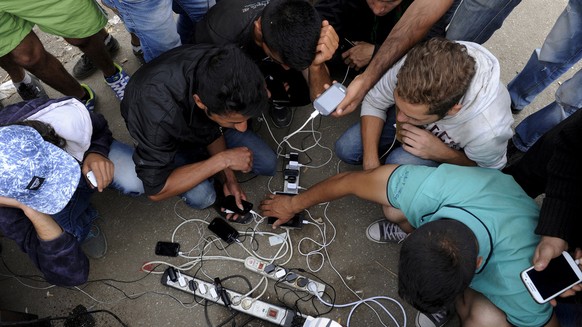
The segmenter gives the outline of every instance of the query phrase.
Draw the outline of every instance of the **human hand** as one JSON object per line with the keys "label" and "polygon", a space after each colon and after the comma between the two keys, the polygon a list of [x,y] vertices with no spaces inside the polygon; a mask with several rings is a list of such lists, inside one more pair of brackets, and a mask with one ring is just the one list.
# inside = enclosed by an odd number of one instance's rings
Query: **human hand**
{"label": "human hand", "polygon": [[357,41],[353,47],[341,54],[343,59],[344,59],[344,63],[357,71],[368,65],[372,58],[374,51],[375,45],[366,42]]}
{"label": "human hand", "polygon": [[237,171],[241,171],[245,173],[250,172],[252,168],[253,160],[253,154],[251,150],[246,147],[238,147],[223,151],[221,154],[226,165],[226,168]]}
{"label": "human hand", "polygon": [[100,154],[96,153],[89,153],[85,158],[82,165],[82,172],[84,177],[87,181],[91,188],[96,188],[89,181],[86,176],[89,171],[92,171],[98,184],[97,189],[100,193],[112,182],[114,175],[114,165],[112,161]]}
{"label": "human hand", "polygon": [[557,257],[564,251],[568,250],[568,245],[566,241],[558,237],[542,236],[540,241],[538,245],[535,250],[533,259],[534,269],[538,271],[544,270],[547,266],[550,260]]}
{"label": "human hand", "polygon": [[339,45],[339,37],[335,31],[335,29],[331,26],[327,20],[323,20],[320,35],[316,49],[316,55],[311,65],[321,65],[332,58]]}
{"label": "human hand", "polygon": [[[227,179],[223,186],[223,190],[225,197],[230,195],[234,196],[236,205],[239,209],[243,209],[243,206],[241,200],[246,200],[246,194],[242,190],[239,183],[235,180]],[[226,220],[237,220],[240,215],[232,213],[226,215]],[[225,210],[225,208],[221,208],[221,212]]]}
{"label": "human hand", "polygon": [[[559,295],[559,297],[565,298],[566,297],[572,296],[577,292],[578,292],[582,291],[582,283],[578,283],[572,287],[568,290]],[[573,258],[577,260],[582,260],[582,251],[580,248],[576,248]],[[557,301],[554,299],[550,301],[550,304],[555,307],[557,305]],[[578,263],[578,265],[582,270],[582,263]]]}
{"label": "human hand", "polygon": [[335,117],[341,117],[347,115],[355,110],[361,102],[369,89],[369,87],[365,85],[365,81],[362,75],[357,75],[354,79],[348,86],[346,91],[346,95],[344,99],[340,103],[337,108],[331,115]]}
{"label": "human hand", "polygon": [[292,202],[293,196],[282,195],[278,195],[270,194],[261,202],[260,206],[263,216],[277,217],[278,218],[274,223],[272,227],[274,229],[290,220],[294,216],[296,212],[292,209]]}
{"label": "human hand", "polygon": [[448,146],[437,137],[423,128],[420,128],[414,125],[406,123],[399,124],[401,128],[400,135],[402,142],[402,148],[406,151],[420,158],[430,160],[443,161],[439,159],[445,157],[444,153],[451,150]]}

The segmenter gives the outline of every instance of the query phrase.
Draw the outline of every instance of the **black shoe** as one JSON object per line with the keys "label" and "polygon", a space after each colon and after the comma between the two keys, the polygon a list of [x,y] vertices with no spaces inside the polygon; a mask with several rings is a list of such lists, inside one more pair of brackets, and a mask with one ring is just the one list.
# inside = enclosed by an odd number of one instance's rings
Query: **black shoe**
{"label": "black shoe", "polygon": [[48,97],[39,79],[35,75],[30,75],[31,81],[29,84],[21,83],[17,90],[18,93],[24,101],[40,98],[47,99]]}
{"label": "black shoe", "polygon": [[[83,79],[88,77],[94,73],[97,69],[96,65],[84,54],[83,54],[79,60],[78,60],[73,69],[73,76],[78,79]],[[118,42],[112,35],[109,43],[105,44],[107,50],[111,57],[112,57],[119,51],[120,47]]]}
{"label": "black shoe", "polygon": [[271,104],[269,110],[269,114],[273,122],[276,127],[281,128],[289,126],[293,118],[293,114],[291,108],[287,107],[279,106],[275,104]]}

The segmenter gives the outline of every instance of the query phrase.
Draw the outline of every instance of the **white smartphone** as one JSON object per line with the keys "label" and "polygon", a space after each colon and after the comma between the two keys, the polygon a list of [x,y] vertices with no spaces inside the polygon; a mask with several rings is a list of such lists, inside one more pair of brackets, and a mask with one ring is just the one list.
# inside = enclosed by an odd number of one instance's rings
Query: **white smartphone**
{"label": "white smartphone", "polygon": [[86,175],[87,178],[93,187],[98,187],[98,184],[95,176],[93,172],[94,171],[89,171]]}
{"label": "white smartphone", "polygon": [[521,278],[530,293],[536,302],[540,303],[545,303],[556,297],[578,283],[582,282],[582,272],[579,266],[570,255],[570,254],[564,251],[561,255],[551,260],[547,267],[542,271],[536,271],[532,266],[521,273]]}
{"label": "white smartphone", "polygon": [[327,116],[333,112],[337,107],[341,101],[345,98],[346,94],[346,88],[340,83],[334,83],[318,97],[315,100],[313,104],[315,109],[322,115]]}

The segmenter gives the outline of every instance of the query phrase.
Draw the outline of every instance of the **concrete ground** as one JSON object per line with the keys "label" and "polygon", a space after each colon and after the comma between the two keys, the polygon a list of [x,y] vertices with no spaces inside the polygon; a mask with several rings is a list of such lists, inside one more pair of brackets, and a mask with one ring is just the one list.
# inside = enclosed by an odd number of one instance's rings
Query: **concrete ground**
{"label": "concrete ground", "polygon": [[[38,272],[10,239],[1,238],[3,263],[0,267],[0,309],[34,313],[42,317],[66,316],[79,303],[91,310],[108,309],[130,326],[205,326],[205,308],[213,325],[218,325],[229,316],[228,309],[215,305],[197,304],[191,295],[160,285],[160,274],[146,274],[141,269],[143,264],[154,261],[149,267],[160,264],[156,271],[160,271],[167,265],[161,261],[176,265],[186,264],[189,259],[160,257],[153,254],[156,241],[173,239],[181,244],[182,251],[191,251],[191,256],[197,256],[212,234],[202,222],[184,220],[195,219],[209,221],[217,215],[211,210],[191,210],[176,198],[154,203],[143,197],[134,198],[123,196],[111,189],[94,196],[93,202],[101,216],[99,224],[107,236],[109,251],[105,257],[91,261],[90,282],[77,288],[53,287],[37,280]],[[324,240],[319,229],[311,224],[290,232],[292,246],[277,263],[288,261],[284,267],[305,270],[303,274],[317,278],[328,285],[326,289],[331,295],[335,289],[335,304],[342,304],[376,296],[392,297],[397,302],[397,265],[399,244],[381,245],[368,241],[365,236],[366,227],[381,216],[380,207],[349,196],[325,206],[315,206],[309,210],[315,219],[325,219]],[[509,82],[524,65],[535,47],[539,47],[567,1],[528,0],[519,5],[492,39],[484,45],[500,59],[503,83]],[[185,273],[210,281],[215,277],[244,276],[255,289],[254,296],[264,293],[260,299],[273,304],[285,305],[312,316],[321,315],[347,325],[351,307],[330,310],[315,299],[277,287],[273,281],[260,285],[260,277],[244,268],[240,261],[222,260],[204,260]],[[307,188],[319,181],[340,171],[357,170],[362,167],[343,164],[329,150],[343,131],[358,119],[357,113],[342,119],[317,118],[314,125],[320,136],[319,145],[300,156],[300,162],[313,167],[301,169],[301,186]],[[394,315],[395,322],[379,307],[360,306],[354,311],[349,326],[381,326],[378,315],[387,326],[412,326],[416,310],[404,303],[406,323],[397,303],[382,300],[387,310]],[[97,110],[106,116],[116,138],[126,142],[131,142],[119,112],[119,103],[97,73],[86,81],[98,94]],[[279,172],[273,179],[238,175],[249,200],[257,207],[261,199],[270,191],[283,190],[283,177]],[[110,32],[121,42],[122,48],[115,60],[132,74],[139,65],[131,51],[128,35],[119,21],[111,16]],[[69,71],[80,55],[78,51],[54,36],[42,36],[47,48],[61,59]],[[243,243],[245,248],[266,257],[274,256],[280,247],[269,245],[268,237],[258,234],[254,242],[247,236]],[[250,255],[236,244],[225,249],[215,242],[205,249],[204,255],[243,259]],[[552,101],[558,82],[551,86],[515,119],[519,120]],[[311,108],[298,108],[291,128],[272,130],[277,142],[304,122]],[[302,133],[291,139],[292,146],[306,148],[314,143],[312,133]],[[224,286],[242,292],[250,289],[240,277],[234,277],[224,282]],[[119,326],[109,314],[94,314],[98,326]],[[265,122],[255,121],[254,128],[275,147],[276,143],[270,136]],[[1,101],[5,105],[21,100],[16,94]],[[247,326],[272,326],[265,322],[253,319]],[[235,318],[240,326],[249,316],[240,315]],[[255,225],[234,225],[238,230],[244,231]],[[60,97],[59,93],[47,87],[50,97]],[[7,80],[5,72],[0,71],[0,81]],[[263,223],[256,230],[271,230]],[[329,244],[322,251],[316,242]],[[447,326],[459,326],[455,318]],[[311,251],[318,251],[308,257],[302,254]],[[563,81],[572,74],[568,74],[558,80]],[[60,320],[54,326],[63,326]]]}

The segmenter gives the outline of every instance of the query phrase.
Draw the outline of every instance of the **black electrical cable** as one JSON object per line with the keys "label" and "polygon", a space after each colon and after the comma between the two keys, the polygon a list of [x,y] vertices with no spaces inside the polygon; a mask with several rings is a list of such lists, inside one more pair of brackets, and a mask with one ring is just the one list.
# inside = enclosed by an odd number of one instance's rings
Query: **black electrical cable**
{"label": "black electrical cable", "polygon": [[[233,323],[233,327],[236,326],[236,322],[235,318],[240,312],[236,311],[235,313],[231,311],[231,315],[224,321],[222,322],[218,325],[215,327],[221,327],[232,321]],[[249,292],[252,288],[252,285],[248,279],[244,276],[240,275],[232,275],[221,279],[222,282],[224,282],[234,278],[239,278],[246,282],[247,285],[249,289]],[[215,303],[207,300],[205,300],[204,305],[204,313],[207,325],[210,327],[213,327],[212,323],[210,320],[209,314],[208,312],[209,302],[213,304]],[[247,321],[245,324],[248,323]]]}
{"label": "black electrical cable", "polygon": [[28,326],[32,324],[62,320],[64,320],[84,315],[96,313],[106,313],[110,315],[118,321],[123,327],[128,327],[128,325],[123,322],[119,317],[109,310],[102,309],[100,310],[96,310],[88,311],[77,314],[71,316],[61,317],[53,317],[55,318],[50,317],[40,318],[35,320],[31,320],[19,322],[0,322],[0,326]]}

